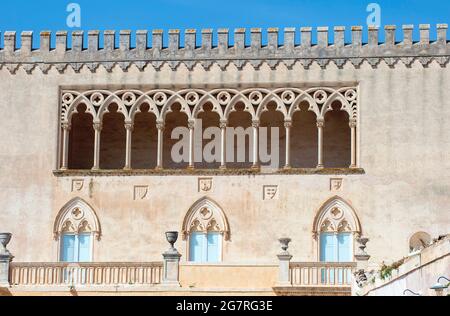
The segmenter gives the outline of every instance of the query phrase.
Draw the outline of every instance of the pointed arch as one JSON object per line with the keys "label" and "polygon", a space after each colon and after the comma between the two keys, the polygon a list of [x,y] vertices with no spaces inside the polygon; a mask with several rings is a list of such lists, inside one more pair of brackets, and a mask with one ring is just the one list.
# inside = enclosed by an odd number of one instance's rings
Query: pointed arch
{"label": "pointed arch", "polygon": [[201,232],[205,232],[212,231],[221,233],[226,241],[230,239],[230,230],[228,220],[221,207],[213,200],[207,197],[203,197],[193,204],[188,211],[184,219],[182,229],[183,240],[187,240],[190,233],[194,231]]}
{"label": "pointed arch", "polygon": [[349,203],[339,196],[334,196],[322,204],[315,217],[313,224],[313,233],[315,237],[322,232],[352,232],[358,235],[361,235],[361,227],[359,219],[353,207]]}
{"label": "pointed arch", "polygon": [[54,238],[57,239],[64,233],[70,232],[73,233],[93,233],[95,237],[99,240],[101,236],[101,226],[97,215],[93,208],[86,202],[82,198],[76,197],[63,206],[57,215],[55,219],[53,232],[54,234]]}

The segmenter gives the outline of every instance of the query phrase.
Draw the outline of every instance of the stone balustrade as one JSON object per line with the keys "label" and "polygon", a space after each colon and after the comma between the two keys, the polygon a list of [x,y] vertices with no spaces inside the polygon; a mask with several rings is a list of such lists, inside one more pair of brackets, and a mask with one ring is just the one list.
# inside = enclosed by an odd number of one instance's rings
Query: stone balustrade
{"label": "stone balustrade", "polygon": [[293,286],[339,286],[348,287],[352,285],[352,279],[353,273],[356,268],[357,264],[353,262],[344,263],[342,262],[291,262],[289,270],[290,276],[290,281]]}
{"label": "stone balustrade", "polygon": [[163,272],[163,262],[134,263],[67,263],[59,262],[57,263],[12,263],[10,267],[10,282],[12,286],[27,286],[31,285],[35,286],[80,285],[84,286],[101,285],[156,285],[161,283]]}

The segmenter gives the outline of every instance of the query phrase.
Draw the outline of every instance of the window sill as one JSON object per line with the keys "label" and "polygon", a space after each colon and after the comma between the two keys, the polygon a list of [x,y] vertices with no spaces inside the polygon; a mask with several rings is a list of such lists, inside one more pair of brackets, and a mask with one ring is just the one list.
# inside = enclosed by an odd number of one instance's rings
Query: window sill
{"label": "window sill", "polygon": [[53,174],[57,177],[88,176],[190,176],[194,175],[203,176],[207,175],[216,176],[252,175],[360,175],[365,174],[364,168],[292,168],[290,169],[283,169],[275,171],[270,171],[254,169],[165,169],[161,170],[149,169],[123,170],[118,169],[116,170],[54,170]]}

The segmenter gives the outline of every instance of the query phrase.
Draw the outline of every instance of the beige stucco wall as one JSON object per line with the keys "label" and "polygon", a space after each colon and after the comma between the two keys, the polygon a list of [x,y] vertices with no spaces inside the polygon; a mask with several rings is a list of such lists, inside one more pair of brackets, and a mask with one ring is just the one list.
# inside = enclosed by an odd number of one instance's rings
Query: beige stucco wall
{"label": "beige stucco wall", "polygon": [[[240,72],[232,64],[223,72],[215,65],[208,71],[197,65],[191,73],[182,64],[175,72],[165,65],[159,73],[150,68],[141,73],[133,66],[125,73],[117,67],[109,74],[101,67],[93,74],[84,67],[78,75],[70,69],[61,75],[53,68],[46,76],[36,69],[30,76],[21,69],[13,76],[5,69],[0,70],[0,107],[3,117],[0,127],[1,152],[0,157],[0,231],[11,231],[14,236],[9,248],[18,261],[57,261],[57,244],[53,239],[52,228],[55,217],[62,206],[76,195],[84,199],[97,211],[102,227],[102,239],[94,245],[94,261],[160,261],[162,251],[169,247],[163,235],[166,230],[180,230],[184,216],[191,205],[204,195],[197,191],[197,176],[178,176],[86,177],[83,191],[71,193],[72,177],[55,177],[52,172],[57,165],[59,87],[127,87],[175,85],[179,88],[204,84],[233,86],[245,84],[266,86],[270,84],[299,86],[360,84],[360,127],[358,131],[359,164],[367,174],[342,176],[344,182],[342,192],[330,192],[330,179],[336,175],[293,175],[213,176],[214,190],[208,195],[223,208],[230,223],[231,240],[224,242],[223,259],[225,263],[276,263],[276,255],[279,250],[277,239],[283,235],[293,238],[290,250],[296,262],[316,260],[317,250],[312,235],[312,222],[321,204],[336,194],[350,202],[358,214],[364,234],[370,238],[368,249],[373,263],[400,257],[408,252],[408,239],[416,231],[425,231],[434,236],[450,232],[449,202],[450,180],[450,130],[446,124],[450,113],[450,70],[433,62],[425,69],[416,61],[410,69],[399,63],[393,70],[381,62],[376,70],[365,62],[359,70],[348,64],[339,70],[331,63],[324,70],[314,63],[308,71],[297,64],[290,71],[282,64],[274,71],[264,64],[258,71],[248,65]],[[263,185],[279,184],[279,200],[263,201]],[[150,186],[149,200],[133,201],[133,185]],[[179,239],[177,246],[186,260],[186,243]],[[93,184],[91,194],[88,184],[91,180]]]}

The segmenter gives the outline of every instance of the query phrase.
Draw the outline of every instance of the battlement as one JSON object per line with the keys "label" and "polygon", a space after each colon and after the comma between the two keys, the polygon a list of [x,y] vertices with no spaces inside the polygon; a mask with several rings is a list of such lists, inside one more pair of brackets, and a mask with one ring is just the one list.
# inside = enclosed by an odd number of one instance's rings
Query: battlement
{"label": "battlement", "polygon": [[[430,41],[430,25],[422,23],[419,27],[419,39],[413,40],[414,25],[402,25],[403,38],[396,38],[396,26],[390,25],[384,27],[385,39],[384,43],[379,42],[380,29],[376,27],[368,27],[367,43],[363,43],[363,27],[354,25],[351,29],[351,40],[348,44],[345,40],[346,27],[338,26],[333,28],[334,42],[329,41],[330,27],[319,27],[315,30],[317,40],[313,43],[313,31],[312,27],[288,28],[283,29],[283,44],[279,41],[280,30],[276,28],[268,28],[265,33],[268,42],[263,45],[263,31],[259,28],[252,28],[249,33],[245,28],[234,29],[234,42],[230,42],[230,33],[228,29],[218,29],[216,33],[211,29],[202,29],[199,35],[195,29],[185,29],[184,34],[184,43],[181,43],[181,31],[176,29],[169,30],[167,41],[164,40],[164,30],[145,31],[140,29],[133,34],[131,30],[122,30],[118,32],[118,41],[115,31],[87,31],[73,31],[70,35],[65,31],[58,31],[54,35],[48,31],[40,32],[40,44],[38,48],[33,48],[33,33],[28,31],[21,33],[19,42],[15,32],[3,32],[4,42],[0,50],[0,64],[5,64],[13,72],[19,65],[64,63],[71,64],[75,71],[84,64],[101,63],[109,70],[117,63],[121,63],[121,68],[125,70],[133,63],[141,70],[150,63],[158,70],[166,61],[173,70],[182,62],[191,70],[197,63],[201,63],[207,69],[216,61],[222,69],[232,62],[239,68],[248,62],[257,69],[264,61],[272,68],[283,62],[289,67],[299,60],[306,69],[314,62],[318,62],[321,67],[326,67],[331,60],[339,67],[343,66],[348,59],[357,68],[365,59],[374,67],[383,59],[392,67],[399,59],[409,66],[417,57],[425,67],[434,59],[442,66],[447,65],[450,54],[450,46],[447,40],[447,24],[437,24],[436,40]],[[213,46],[213,36],[215,37],[217,44]],[[295,41],[299,36],[300,42]],[[95,70],[97,66],[91,65]]]}

